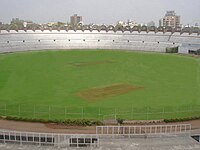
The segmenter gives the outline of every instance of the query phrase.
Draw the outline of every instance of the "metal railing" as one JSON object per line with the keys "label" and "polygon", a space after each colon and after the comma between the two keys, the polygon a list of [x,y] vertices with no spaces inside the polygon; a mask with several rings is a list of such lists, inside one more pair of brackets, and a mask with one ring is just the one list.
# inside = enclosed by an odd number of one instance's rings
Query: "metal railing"
{"label": "metal railing", "polygon": [[100,140],[103,140],[108,139],[111,137],[115,139],[117,139],[122,138],[122,139],[138,137],[143,136],[147,138],[149,136],[154,136],[158,137],[162,135],[173,136],[179,136],[177,135],[186,136],[190,136],[191,130],[191,125],[189,124],[178,124],[174,125],[157,125],[135,126],[97,126],[96,129],[96,134],[66,134],[48,133],[26,132],[15,131],[5,130],[0,130],[0,143],[5,143],[3,144],[10,143],[24,145],[28,145],[47,146],[59,148],[76,147],[99,147],[100,145]]}
{"label": "metal railing", "polygon": [[177,124],[175,125],[154,125],[136,126],[97,126],[96,129],[96,134],[100,136],[101,135],[110,135],[114,136],[118,135],[122,135],[130,137],[136,135],[143,135],[147,136],[156,135],[179,135],[181,134],[190,135],[191,131],[191,125],[189,124]]}
{"label": "metal railing", "polygon": [[50,133],[46,133],[26,132],[13,131],[5,130],[0,130],[0,143],[5,143],[3,144],[10,143],[17,143],[21,145],[28,144],[36,145],[41,146],[52,146],[60,148],[71,147],[98,147],[99,143],[99,139],[98,135],[87,134],[81,135],[83,134],[62,134]]}

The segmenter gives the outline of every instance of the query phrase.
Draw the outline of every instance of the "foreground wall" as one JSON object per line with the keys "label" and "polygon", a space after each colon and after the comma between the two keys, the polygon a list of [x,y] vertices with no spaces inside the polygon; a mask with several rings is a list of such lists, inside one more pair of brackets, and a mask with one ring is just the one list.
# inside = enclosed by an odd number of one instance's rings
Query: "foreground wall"
{"label": "foreground wall", "polygon": [[167,47],[174,47],[179,46],[179,53],[188,53],[188,50],[196,50],[200,48],[200,35],[195,33],[190,34],[188,33],[183,33],[177,32],[173,33],[169,32],[144,32],[146,31],[140,32],[136,31],[132,32],[126,31],[127,32],[116,31],[118,32],[111,31],[105,32],[107,31],[101,31],[99,32],[96,30],[91,31],[87,30],[83,31],[79,30],[76,31],[72,30],[67,31],[65,30],[56,31],[58,30],[43,30],[45,31],[37,30],[34,31],[30,30],[25,31],[23,30],[16,31],[14,30],[7,31],[2,29],[0,32],[0,53],[18,51],[32,50],[55,49],[112,49],[135,50],[148,51],[165,52]]}

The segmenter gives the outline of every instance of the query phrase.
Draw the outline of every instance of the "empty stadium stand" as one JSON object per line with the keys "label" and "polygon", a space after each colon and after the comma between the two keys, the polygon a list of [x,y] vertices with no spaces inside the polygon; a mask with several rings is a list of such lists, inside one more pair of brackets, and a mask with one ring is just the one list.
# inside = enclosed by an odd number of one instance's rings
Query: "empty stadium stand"
{"label": "empty stadium stand", "polygon": [[131,50],[146,51],[165,52],[166,48],[179,47],[178,52],[181,53],[189,53],[189,51],[195,51],[200,48],[200,33],[198,30],[190,29],[192,30],[186,29],[178,31],[174,29],[166,29],[160,28],[156,29],[152,28],[134,28],[132,29],[128,27],[122,29],[116,28],[112,25],[108,26],[108,27],[104,25],[99,27],[97,26],[92,27],[86,26],[80,28],[65,30],[4,30],[0,30],[0,53],[18,51],[32,50],[55,49],[114,49]]}

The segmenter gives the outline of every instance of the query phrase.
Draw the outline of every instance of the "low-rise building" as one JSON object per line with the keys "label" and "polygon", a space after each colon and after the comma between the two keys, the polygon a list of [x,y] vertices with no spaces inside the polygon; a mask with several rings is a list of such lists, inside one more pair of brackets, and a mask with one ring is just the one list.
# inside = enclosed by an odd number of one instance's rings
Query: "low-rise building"
{"label": "low-rise building", "polygon": [[76,26],[77,25],[81,22],[82,24],[83,18],[82,16],[78,16],[77,14],[73,14],[75,15],[70,17],[70,21],[71,25],[72,25]]}
{"label": "low-rise building", "polygon": [[176,11],[167,11],[165,15],[162,19],[159,20],[159,26],[170,27],[175,27],[173,28],[177,27],[180,27],[181,23],[180,25],[180,16],[177,16],[175,12]]}

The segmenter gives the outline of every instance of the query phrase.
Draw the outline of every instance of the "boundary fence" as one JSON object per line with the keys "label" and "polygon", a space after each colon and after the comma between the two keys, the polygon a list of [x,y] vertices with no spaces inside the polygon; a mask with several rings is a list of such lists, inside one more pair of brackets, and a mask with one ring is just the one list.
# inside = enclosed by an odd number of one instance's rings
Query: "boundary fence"
{"label": "boundary fence", "polygon": [[157,120],[171,118],[181,118],[195,116],[200,116],[200,105],[192,105],[172,107],[164,107],[156,108],[150,107],[138,108],[134,107],[134,105],[131,107],[69,107],[65,107],[46,105],[37,105],[15,104],[11,105],[5,104],[0,104],[0,116],[7,116],[27,118],[44,119],[54,120],[55,119],[59,120],[60,119],[86,119],[109,120],[113,120],[119,118],[125,119],[128,120]]}

